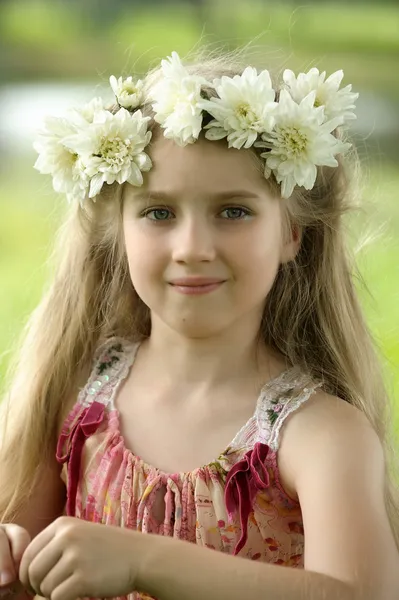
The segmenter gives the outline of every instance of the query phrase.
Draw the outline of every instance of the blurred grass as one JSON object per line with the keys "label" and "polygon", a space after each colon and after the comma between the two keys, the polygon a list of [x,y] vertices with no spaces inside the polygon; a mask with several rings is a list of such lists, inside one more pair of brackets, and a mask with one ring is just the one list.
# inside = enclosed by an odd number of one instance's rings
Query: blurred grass
{"label": "blurred grass", "polygon": [[0,7],[0,68],[7,79],[47,77],[94,77],[96,73],[119,74],[146,70],[150,64],[174,50],[183,55],[191,51],[200,41],[231,47],[244,44],[255,39],[257,48],[266,55],[271,67],[284,65],[288,56],[290,68],[302,70],[311,66],[319,66],[329,71],[344,68],[346,77],[358,88],[383,89],[385,94],[399,100],[399,78],[392,75],[396,72],[399,52],[399,6],[392,4],[354,4],[338,2],[309,3],[302,6],[290,1],[277,3],[261,0],[209,0],[200,7],[176,1],[161,4],[139,3],[114,14],[108,10],[109,23],[105,25],[94,12],[90,16],[84,3],[71,4],[41,0],[6,1]]}
{"label": "blurred grass", "polygon": [[[83,80],[144,71],[174,49],[183,56],[193,50],[200,42],[230,48],[253,41],[257,54],[264,54],[271,68],[290,68],[303,71],[315,65],[329,73],[342,67],[346,73],[344,83],[351,82],[356,90],[370,90],[399,103],[399,79],[396,75],[399,50],[399,6],[394,4],[326,2],[321,3],[273,2],[266,0],[207,0],[195,7],[184,2],[136,3],[118,12],[116,4],[107,4],[107,11],[94,11],[92,2],[72,3],[55,0],[4,0],[0,5],[0,75],[3,81],[56,79]],[[62,213],[64,199],[55,197],[50,183],[31,168],[32,163],[0,164],[0,274],[2,285],[0,299],[0,381],[4,375],[8,360],[8,351],[30,312],[39,300],[46,277],[45,262],[49,252],[51,238]],[[361,271],[374,299],[360,289],[362,302],[377,343],[386,359],[387,382],[391,379],[396,408],[396,424],[399,433],[399,206],[397,199],[399,184],[399,166],[381,163],[377,159],[367,175],[364,196],[368,201],[369,221],[373,231],[384,225],[384,233],[360,253],[358,258]],[[363,234],[366,222],[356,216],[355,231]]]}
{"label": "blurred grass", "polygon": [[[0,209],[2,217],[0,221],[0,277],[3,292],[0,296],[0,357],[0,380],[4,375],[8,360],[8,351],[21,330],[28,315],[39,300],[46,277],[45,263],[51,247],[51,239],[60,220],[65,200],[55,195],[48,180],[34,171],[29,164],[14,163],[7,166],[6,173],[0,174]],[[399,204],[396,199],[399,186],[399,171],[397,167],[382,163],[373,167],[365,173],[366,181],[364,192],[365,202],[365,218],[356,216],[354,243],[358,243],[357,233],[363,233],[368,225],[375,234],[383,226],[382,234],[359,253],[358,264],[372,296],[360,289],[361,298],[370,326],[386,360],[387,381],[394,396],[396,408],[396,427],[399,434],[399,241],[397,234],[399,227]]]}
{"label": "blurred grass", "polygon": [[3,41],[12,45],[22,45],[31,49],[52,48],[56,50],[76,41],[81,26],[78,12],[70,9],[67,4],[58,2],[52,3],[41,1],[24,1],[10,2],[5,3],[1,11],[3,36]]}

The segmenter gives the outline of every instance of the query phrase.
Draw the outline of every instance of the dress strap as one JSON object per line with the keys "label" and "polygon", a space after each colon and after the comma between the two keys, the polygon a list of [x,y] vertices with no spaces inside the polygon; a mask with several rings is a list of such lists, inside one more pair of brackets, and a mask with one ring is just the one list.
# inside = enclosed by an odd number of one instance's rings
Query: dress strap
{"label": "dress strap", "polygon": [[80,390],[77,400],[63,423],[57,446],[57,457],[61,460],[66,460],[70,453],[71,445],[76,429],[84,416],[86,409],[97,404],[101,405],[104,409],[109,406],[112,410],[114,406],[114,398],[120,383],[127,374],[128,370],[134,359],[138,346],[120,338],[113,337],[108,339],[98,347],[93,359],[93,368],[86,385]]}
{"label": "dress strap", "polygon": [[320,381],[313,381],[309,375],[300,371],[299,368],[295,367],[287,371],[269,386],[267,385],[263,390],[260,399],[257,412],[257,417],[259,432],[259,440],[268,445],[276,453],[279,447],[280,432],[286,418],[306,402],[324,383]]}
{"label": "dress strap", "polygon": [[95,401],[114,409],[114,399],[120,383],[127,375],[129,369],[134,360],[139,344],[130,342],[122,338],[116,337],[108,339],[97,349],[91,374],[84,388],[82,388],[78,396],[78,404],[84,407],[88,407]]}
{"label": "dress strap", "polygon": [[86,385],[80,391],[77,401],[65,421],[58,439],[56,454],[57,461],[62,465],[66,463],[67,475],[67,492],[66,515],[75,516],[76,498],[80,477],[81,458],[83,447],[87,438],[95,433],[102,424],[107,406],[114,407],[114,398],[120,383],[126,376],[136,354],[139,344],[133,344],[123,339],[114,337],[106,340],[97,350],[94,356],[92,372]]}

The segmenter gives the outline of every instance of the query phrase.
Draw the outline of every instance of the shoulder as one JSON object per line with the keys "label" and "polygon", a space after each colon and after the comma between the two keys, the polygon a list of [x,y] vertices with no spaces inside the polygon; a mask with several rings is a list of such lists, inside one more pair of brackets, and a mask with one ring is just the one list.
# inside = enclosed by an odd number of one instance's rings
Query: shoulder
{"label": "shoulder", "polygon": [[74,380],[62,404],[57,425],[58,436],[60,434],[66,420],[78,402],[83,401],[89,392],[90,385],[100,377],[105,375],[108,381],[112,384],[113,379],[119,375],[130,362],[133,357],[138,344],[121,337],[113,336],[100,340],[97,345],[91,357],[85,363],[81,363],[76,371]]}
{"label": "shoulder", "polygon": [[282,434],[279,459],[280,473],[294,490],[301,507],[305,536],[305,569],[322,573],[342,580],[355,582],[358,587],[375,590],[375,597],[391,598],[393,591],[399,583],[398,578],[399,556],[393,533],[393,525],[388,516],[385,493],[386,465],[383,446],[377,434],[364,413],[341,399],[319,391],[287,421],[286,429]]}
{"label": "shoulder", "polygon": [[313,394],[295,413],[288,421],[282,435],[282,444],[286,445],[287,451],[295,447],[295,455],[305,455],[314,450],[321,444],[326,447],[329,443],[333,447],[339,446],[348,449],[348,443],[351,448],[355,443],[380,445],[378,437],[367,417],[361,410],[340,398],[329,394],[321,389],[317,389]]}
{"label": "shoulder", "polygon": [[288,492],[297,498],[301,479],[309,468],[315,468],[317,462],[324,462],[326,469],[328,460],[337,470],[344,464],[349,454],[361,456],[365,452],[381,464],[384,462],[382,446],[378,437],[364,413],[357,408],[340,398],[329,394],[319,388],[289,417],[281,431],[278,462],[281,480]]}

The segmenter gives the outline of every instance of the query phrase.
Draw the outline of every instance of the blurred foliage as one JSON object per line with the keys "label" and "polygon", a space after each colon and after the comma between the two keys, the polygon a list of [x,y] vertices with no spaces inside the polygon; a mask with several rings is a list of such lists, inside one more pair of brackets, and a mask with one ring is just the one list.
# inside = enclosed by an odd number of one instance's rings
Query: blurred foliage
{"label": "blurred foliage", "polygon": [[[387,96],[399,104],[399,79],[396,74],[399,51],[399,7],[397,2],[353,0],[349,3],[325,0],[303,4],[293,0],[171,0],[31,0],[0,0],[0,81],[85,80],[107,79],[110,74],[141,73],[175,49],[183,56],[206,43],[214,50],[220,46],[229,49],[252,42],[256,57],[263,55],[269,68],[303,70],[316,66],[329,72],[344,68],[346,82],[350,81],[355,88]],[[0,296],[0,375],[2,380],[8,360],[8,352],[28,315],[39,299],[46,277],[46,263],[54,230],[62,215],[64,200],[56,198],[49,181],[33,171],[31,163],[6,164],[4,156],[0,166],[0,276],[4,292]],[[387,380],[393,374],[393,394],[398,404],[397,423],[399,432],[399,239],[398,166],[381,161],[378,146],[372,158],[367,150],[360,150],[366,162],[371,159],[367,168],[364,195],[371,213],[369,221],[374,229],[384,225],[383,233],[359,253],[359,266],[372,295],[359,286],[362,301],[376,341],[386,358]],[[361,215],[353,218],[353,245],[357,244],[366,224]]]}
{"label": "blurred foliage", "polygon": [[10,2],[4,3],[1,9],[2,39],[4,44],[14,47],[22,47],[34,49],[47,49],[51,48],[55,50],[66,47],[77,40],[81,23],[79,23],[79,12],[71,11],[65,3],[51,3],[42,1],[34,2],[24,0],[20,2]]}
{"label": "blurred foliage", "polygon": [[228,49],[255,39],[257,48],[264,52],[271,66],[280,65],[287,56],[293,69],[319,65],[331,71],[344,65],[346,76],[358,87],[382,88],[386,94],[399,98],[399,78],[392,76],[396,71],[399,52],[399,8],[397,4],[386,3],[370,4],[326,2],[309,3],[305,5],[294,2],[273,2],[266,0],[216,0],[159,2],[149,1],[70,0],[3,0],[0,4],[0,75],[5,79],[57,77],[70,78],[80,77],[93,79],[96,75],[146,70],[151,63],[175,49],[182,55],[190,51],[200,42],[215,44],[223,43]]}

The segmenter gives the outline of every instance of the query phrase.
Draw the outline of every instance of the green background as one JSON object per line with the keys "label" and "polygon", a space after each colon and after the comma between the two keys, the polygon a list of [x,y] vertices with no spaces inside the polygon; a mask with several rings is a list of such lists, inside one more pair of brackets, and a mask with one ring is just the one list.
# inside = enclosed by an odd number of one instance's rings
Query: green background
{"label": "green background", "polygon": [[[330,73],[341,68],[345,71],[344,85],[350,82],[368,100],[363,106],[363,129],[353,130],[353,141],[357,145],[363,166],[361,211],[349,219],[351,242],[357,250],[358,262],[368,290],[359,284],[359,293],[383,361],[388,386],[394,399],[397,431],[399,427],[399,169],[399,79],[396,72],[399,50],[399,8],[395,3],[337,2],[298,3],[283,2],[221,0],[173,2],[88,0],[84,2],[70,1],[2,0],[0,6],[0,91],[16,90],[20,84],[47,84],[106,83],[110,75],[140,74],[175,49],[183,56],[203,44],[233,48],[251,42],[258,55],[263,54],[271,68],[305,70],[315,66]],[[30,312],[39,300],[46,277],[46,263],[54,231],[62,216],[63,199],[53,193],[50,181],[33,170],[35,155],[31,149],[18,153],[11,151],[11,139],[6,137],[0,144],[0,357],[0,378],[4,378],[11,348]],[[383,101],[398,118],[383,128],[378,123],[386,117]],[[373,238],[365,245],[361,243],[368,230]],[[7,117],[0,103],[0,125]],[[28,111],[30,100],[28,93],[25,99]]]}

